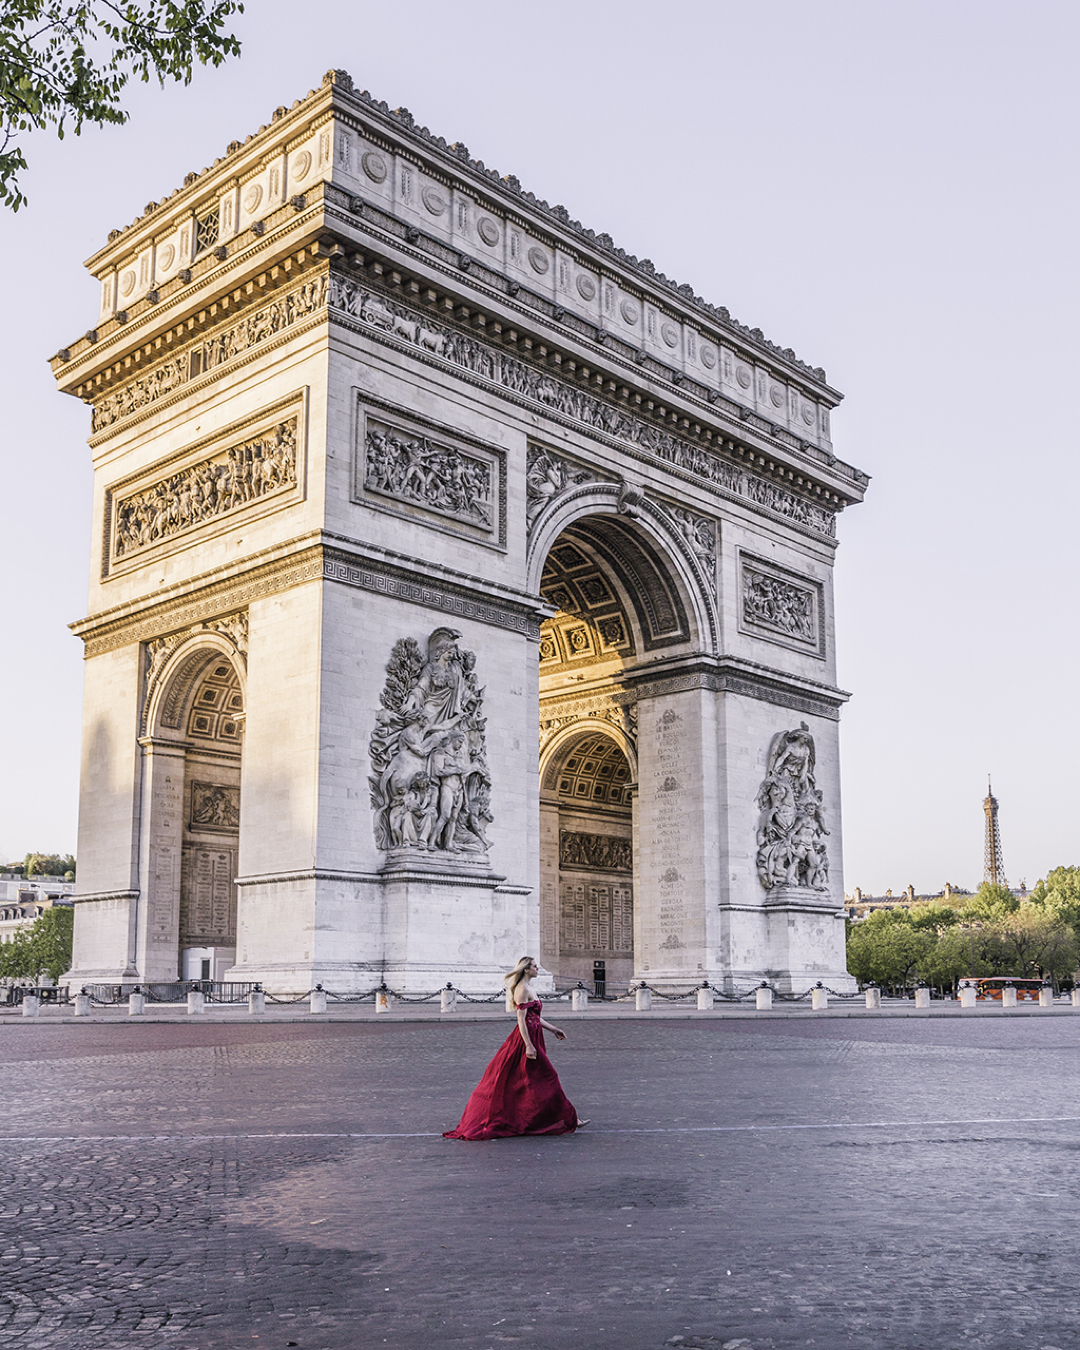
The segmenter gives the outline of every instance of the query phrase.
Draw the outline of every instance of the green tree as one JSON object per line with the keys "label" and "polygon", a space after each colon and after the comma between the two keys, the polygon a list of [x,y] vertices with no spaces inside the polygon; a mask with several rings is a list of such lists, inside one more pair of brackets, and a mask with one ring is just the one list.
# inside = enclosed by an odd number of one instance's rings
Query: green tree
{"label": "green tree", "polygon": [[915,927],[908,909],[879,909],[852,927],[847,949],[848,969],[860,982],[872,981],[887,987],[902,987],[911,983],[920,964],[934,947],[936,937],[933,930]]}
{"label": "green tree", "polygon": [[38,980],[43,974],[57,979],[71,967],[74,916],[73,907],[51,907],[30,925],[17,931],[11,941],[0,945],[0,977]]}
{"label": "green tree", "polygon": [[218,66],[241,50],[238,38],[223,30],[227,19],[245,7],[236,0],[138,0],[122,3],[99,0],[0,0],[0,201],[17,211],[25,201],[17,177],[28,165],[17,139],[22,133],[54,126],[62,139],[68,125],[78,135],[85,125],[123,124],[129,118],[119,99],[130,78],[189,83],[196,63]]}
{"label": "green tree", "polygon": [[1063,921],[1080,934],[1080,866],[1061,866],[1052,870],[1044,880],[1040,879],[1030,894],[1029,902],[1057,915]]}
{"label": "green tree", "polygon": [[1019,910],[1020,902],[1006,886],[989,882],[983,882],[973,896],[966,900],[963,910],[964,921],[992,921]]}
{"label": "green tree", "polygon": [[49,855],[38,852],[26,854],[22,867],[23,875],[28,878],[35,876],[57,876],[66,877],[69,872],[74,880],[76,861],[73,855]]}

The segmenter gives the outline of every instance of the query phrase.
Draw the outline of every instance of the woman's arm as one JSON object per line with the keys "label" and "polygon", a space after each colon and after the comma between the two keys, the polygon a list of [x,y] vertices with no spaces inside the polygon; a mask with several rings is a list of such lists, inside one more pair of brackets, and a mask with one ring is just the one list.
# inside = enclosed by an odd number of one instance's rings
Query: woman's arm
{"label": "woman's arm", "polygon": [[551,1023],[542,1018],[540,1018],[540,1025],[545,1029],[553,1033],[559,1041],[566,1039],[566,1033]]}
{"label": "woman's arm", "polygon": [[535,1059],[537,1053],[528,1030],[526,1020],[527,1011],[525,1006],[519,1005],[517,1011],[518,1028],[525,1045],[526,1058]]}

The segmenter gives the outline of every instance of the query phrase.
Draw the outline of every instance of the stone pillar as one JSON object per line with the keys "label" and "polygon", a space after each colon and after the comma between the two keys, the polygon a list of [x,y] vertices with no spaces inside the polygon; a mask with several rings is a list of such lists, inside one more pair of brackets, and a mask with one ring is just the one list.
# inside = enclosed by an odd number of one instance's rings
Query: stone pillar
{"label": "stone pillar", "polygon": [[1053,988],[1049,985],[1045,985],[1039,992],[1039,1004],[1041,1008],[1051,1008],[1053,1005]]}
{"label": "stone pillar", "polygon": [[571,995],[571,1007],[573,1012],[582,1012],[586,1011],[588,1007],[589,997],[587,989],[579,982],[579,986],[572,990]]}
{"label": "stone pillar", "polygon": [[1080,988],[1074,988],[1071,992],[1071,1003],[1074,1008],[1080,1008]]}
{"label": "stone pillar", "polygon": [[1002,1008],[1015,1008],[1017,1005],[1017,992],[1014,986],[1005,986],[1002,990]]}
{"label": "stone pillar", "polygon": [[201,990],[189,990],[187,997],[187,1011],[189,1015],[203,1013],[205,1008],[205,996]]}
{"label": "stone pillar", "polygon": [[915,996],[914,1000],[916,1009],[928,1010],[931,1005],[930,989],[921,987],[915,990]]}
{"label": "stone pillar", "polygon": [[24,996],[22,1003],[22,1015],[25,1017],[37,1017],[40,1012],[40,1000],[37,995],[32,994],[28,994]]}
{"label": "stone pillar", "polygon": [[[715,906],[720,890],[720,845],[719,778],[715,694],[694,687],[680,692],[649,698],[643,689],[638,705],[638,786],[635,838],[634,956],[635,974],[658,988],[679,986],[721,975],[713,950],[720,938]],[[708,929],[715,921],[717,930],[710,943]]]}
{"label": "stone pillar", "polygon": [[265,998],[265,992],[261,990],[251,990],[248,996],[248,1006],[249,1014],[257,1016],[265,1014],[266,1009]]}
{"label": "stone pillar", "polygon": [[79,1017],[90,1015],[91,1009],[91,1002],[90,995],[85,992],[81,992],[74,997],[74,1016]]}
{"label": "stone pillar", "polygon": [[977,994],[977,990],[975,986],[970,984],[961,985],[959,996],[961,1008],[966,1009],[974,1009],[976,1006]]}
{"label": "stone pillar", "polygon": [[828,1007],[828,993],[820,984],[812,990],[812,1010],[817,1011],[826,1010]]}
{"label": "stone pillar", "polygon": [[865,991],[865,1005],[868,1010],[878,1010],[881,1006],[881,991],[879,987],[875,986],[870,986]]}
{"label": "stone pillar", "polygon": [[763,983],[756,991],[756,1010],[763,1011],[771,1010],[773,1006],[773,990]]}
{"label": "stone pillar", "polygon": [[136,989],[129,994],[128,1001],[128,1011],[129,1015],[134,1016],[143,1015],[145,1011],[146,996],[140,990]]}
{"label": "stone pillar", "polygon": [[440,1013],[447,1014],[456,1012],[457,1002],[457,992],[449,982],[446,987],[440,992]]}
{"label": "stone pillar", "polygon": [[139,740],[143,750],[141,823],[139,849],[139,888],[136,966],[142,981],[174,982],[179,976],[179,911],[182,849],[185,746],[147,736]]}
{"label": "stone pillar", "polygon": [[384,1014],[392,1012],[392,998],[389,990],[384,986],[376,991],[375,996],[375,1012],[378,1014]]}
{"label": "stone pillar", "polygon": [[699,1011],[708,1011],[713,1009],[714,1005],[714,993],[711,987],[704,985],[697,990],[697,1007]]}
{"label": "stone pillar", "polygon": [[637,1011],[651,1011],[652,1007],[652,991],[644,985],[640,985],[636,988],[635,997],[635,1006]]}
{"label": "stone pillar", "polygon": [[[309,999],[309,1012],[312,1014],[325,1014],[327,1010],[327,995],[320,983],[315,989],[311,991]],[[378,1010],[378,995],[376,995],[376,1010]]]}

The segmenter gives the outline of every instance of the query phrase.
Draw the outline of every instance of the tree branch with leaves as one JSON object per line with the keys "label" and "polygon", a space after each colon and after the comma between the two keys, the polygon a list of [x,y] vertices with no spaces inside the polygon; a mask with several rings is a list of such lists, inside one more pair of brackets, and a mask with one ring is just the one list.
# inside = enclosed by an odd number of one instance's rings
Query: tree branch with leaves
{"label": "tree branch with leaves", "polygon": [[0,0],[0,202],[16,211],[26,202],[18,177],[28,166],[19,138],[25,133],[54,126],[61,139],[68,128],[79,135],[84,125],[124,124],[129,118],[119,99],[130,78],[190,83],[196,63],[217,66],[240,51],[240,42],[224,28],[230,16],[245,9],[240,0],[144,0],[140,3],[116,4],[108,0],[83,0],[82,4],[55,0]]}

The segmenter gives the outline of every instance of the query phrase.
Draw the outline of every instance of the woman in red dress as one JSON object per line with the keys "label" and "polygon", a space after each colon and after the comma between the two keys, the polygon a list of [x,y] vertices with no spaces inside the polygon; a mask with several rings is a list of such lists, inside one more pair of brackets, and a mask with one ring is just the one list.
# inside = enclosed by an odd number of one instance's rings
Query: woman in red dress
{"label": "woman in red dress", "polygon": [[579,1120],[573,1106],[563,1092],[555,1069],[544,1047],[544,1028],[553,1033],[558,1041],[566,1040],[566,1033],[541,1017],[543,1003],[535,997],[530,982],[540,971],[533,957],[523,957],[506,979],[508,1010],[517,1010],[517,1025],[492,1059],[471,1096],[457,1128],[444,1134],[448,1139],[481,1140],[522,1135],[561,1134],[571,1132],[589,1122]]}

